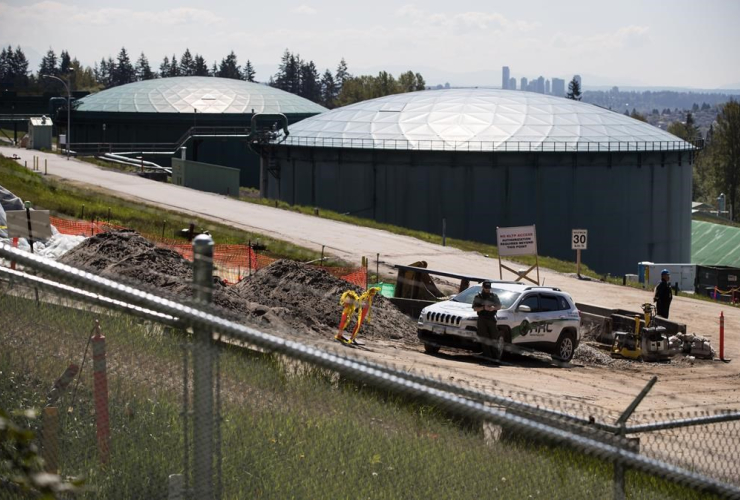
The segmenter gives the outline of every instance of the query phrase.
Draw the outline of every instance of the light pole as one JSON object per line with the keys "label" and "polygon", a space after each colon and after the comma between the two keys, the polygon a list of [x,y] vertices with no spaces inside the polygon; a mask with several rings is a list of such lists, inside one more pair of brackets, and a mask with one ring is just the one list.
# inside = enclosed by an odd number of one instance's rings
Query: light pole
{"label": "light pole", "polygon": [[60,81],[64,86],[67,91],[67,131],[66,138],[67,160],[69,160],[70,153],[71,137],[71,129],[70,125],[71,121],[70,117],[71,109],[71,94],[70,89],[66,82],[60,78],[52,75],[42,75],[43,78],[51,78]]}

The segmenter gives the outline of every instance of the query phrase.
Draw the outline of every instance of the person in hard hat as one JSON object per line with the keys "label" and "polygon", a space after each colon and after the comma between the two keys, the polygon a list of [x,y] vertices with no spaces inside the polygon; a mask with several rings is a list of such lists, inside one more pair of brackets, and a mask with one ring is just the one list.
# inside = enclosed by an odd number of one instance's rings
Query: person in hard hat
{"label": "person in hard hat", "polygon": [[667,319],[669,315],[670,304],[672,300],[673,295],[670,283],[670,273],[667,269],[663,269],[661,273],[661,282],[656,286],[654,296],[654,302],[656,302],[657,315]]}
{"label": "person in hard hat", "polygon": [[501,303],[497,295],[491,291],[491,281],[484,281],[481,290],[474,298],[472,306],[478,315],[477,326],[477,334],[481,341],[484,356],[490,358],[500,357],[501,353],[494,352],[494,341],[496,340],[498,331],[497,328],[496,311],[501,309]]}

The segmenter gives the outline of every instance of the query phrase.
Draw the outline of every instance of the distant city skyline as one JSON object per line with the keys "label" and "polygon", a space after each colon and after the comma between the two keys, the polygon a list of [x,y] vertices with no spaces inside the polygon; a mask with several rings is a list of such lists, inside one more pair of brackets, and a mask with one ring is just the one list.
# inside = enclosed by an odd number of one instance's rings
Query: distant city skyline
{"label": "distant city skyline", "polygon": [[115,57],[123,45],[134,59],[143,51],[155,67],[165,56],[180,55],[187,48],[204,56],[210,65],[234,51],[243,65],[249,58],[263,82],[273,74],[285,49],[315,62],[317,68],[334,70],[344,56],[352,72],[363,73],[385,68],[395,74],[411,69],[422,73],[430,84],[477,85],[502,85],[501,67],[508,63],[519,75],[549,75],[550,80],[577,73],[590,85],[715,88],[740,88],[740,67],[734,61],[740,47],[740,32],[735,25],[740,16],[740,2],[709,0],[701,3],[677,0],[668,4],[627,0],[618,3],[595,0],[590,2],[533,0],[523,3],[493,3],[477,0],[453,3],[434,0],[416,4],[377,0],[369,10],[365,5],[329,0],[314,2],[304,0],[261,3],[257,10],[252,4],[216,0],[206,3],[183,0],[113,2],[109,0],[0,0],[0,46],[21,45],[36,71],[41,57],[50,47],[58,53],[65,50],[89,67],[102,58]]}
{"label": "distant city skyline", "polygon": [[[510,66],[502,66],[502,81],[501,88],[511,90],[521,90],[549,95],[562,96],[566,96],[566,80],[555,77],[551,79],[540,76],[531,80],[526,77],[521,77],[518,89],[516,85],[517,80],[512,71]],[[568,80],[568,84],[572,79],[576,79],[582,87],[582,79],[579,74],[575,74]]]}

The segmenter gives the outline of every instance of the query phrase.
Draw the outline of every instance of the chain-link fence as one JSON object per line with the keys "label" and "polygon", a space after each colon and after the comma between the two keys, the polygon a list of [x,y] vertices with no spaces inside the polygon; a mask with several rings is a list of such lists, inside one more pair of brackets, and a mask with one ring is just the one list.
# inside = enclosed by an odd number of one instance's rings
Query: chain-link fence
{"label": "chain-link fence", "polygon": [[[185,297],[130,282],[122,284],[0,245],[0,257],[17,262],[17,271],[0,266],[0,409],[41,408],[39,419],[14,418],[33,431],[47,472],[85,479],[81,498],[585,498],[740,498],[737,452],[738,420],[668,429],[666,424],[645,428],[646,423],[675,422],[687,415],[634,415],[628,420],[617,412],[497,386],[493,390],[451,383],[373,361],[375,353],[333,344],[257,314],[247,316],[206,304],[221,292],[213,284],[209,241],[197,238],[192,286]],[[308,286],[296,287],[294,293],[316,309],[321,300],[339,301]],[[10,475],[0,469],[0,498],[25,498]]]}

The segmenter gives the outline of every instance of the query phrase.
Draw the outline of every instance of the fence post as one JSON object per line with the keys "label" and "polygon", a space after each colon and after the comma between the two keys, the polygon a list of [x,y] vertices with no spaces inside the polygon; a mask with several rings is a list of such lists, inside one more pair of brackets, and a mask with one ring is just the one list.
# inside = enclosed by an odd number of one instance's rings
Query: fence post
{"label": "fence post", "polygon": [[96,320],[95,334],[92,339],[94,383],[95,414],[96,422],[96,432],[101,463],[107,464],[109,460],[110,443],[109,412],[106,367],[106,353],[105,338],[101,333],[99,322],[100,321]]}
{"label": "fence post", "polygon": [[59,425],[58,408],[54,407],[44,407],[42,415],[42,457],[44,461],[44,471],[53,474],[57,474],[59,470],[59,444],[58,439]]}
{"label": "fence post", "polygon": [[445,246],[446,246],[446,218],[443,218],[442,221],[442,245]]}
{"label": "fence post", "polygon": [[[212,333],[210,329],[194,325],[194,342],[193,361],[194,393],[193,397],[194,409],[194,451],[193,466],[194,498],[207,500],[213,498],[213,463],[214,415]],[[193,275],[193,293],[194,299],[204,305],[211,304],[213,284],[213,241],[210,235],[199,235],[193,241],[194,270]]]}
{"label": "fence post", "polygon": [[[620,441],[624,440],[626,436],[626,423],[637,407],[646,396],[658,380],[657,376],[653,376],[642,390],[619,417],[615,423],[620,427],[616,434]],[[625,468],[622,463],[614,462],[614,500],[625,500],[624,484],[625,480]],[[626,448],[626,443],[621,447]]]}

